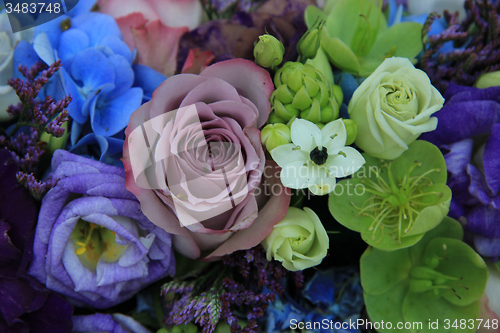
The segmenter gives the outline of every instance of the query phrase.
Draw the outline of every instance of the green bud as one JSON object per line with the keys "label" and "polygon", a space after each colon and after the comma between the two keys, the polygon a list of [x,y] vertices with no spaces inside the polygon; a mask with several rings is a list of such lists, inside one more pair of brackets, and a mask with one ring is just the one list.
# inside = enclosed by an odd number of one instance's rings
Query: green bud
{"label": "green bud", "polygon": [[342,105],[343,99],[343,92],[340,86],[334,84],[333,87],[333,93],[336,98],[337,101],[339,105]]}
{"label": "green bud", "polygon": [[291,142],[291,134],[290,129],[287,125],[279,123],[274,124],[269,124],[264,127],[261,132],[261,138],[262,144],[266,146],[266,149],[270,152],[275,148],[281,145],[287,144]]}
{"label": "green bud", "polygon": [[65,122],[62,126],[66,129],[65,130],[64,134],[60,137],[59,138],[55,137],[52,135],[45,132],[42,133],[40,137],[40,141],[48,143],[47,144],[45,148],[46,153],[51,156],[55,150],[59,149],[63,149],[66,145],[67,141],[69,137],[69,132],[67,128],[69,122]]}
{"label": "green bud", "polygon": [[500,71],[496,71],[494,72],[482,74],[476,82],[475,87],[482,89],[483,89],[495,86],[500,86]]}
{"label": "green bud", "polygon": [[274,78],[275,90],[271,96],[271,107],[276,116],[287,122],[294,118],[302,118],[315,123],[321,123],[325,124],[338,118],[340,104],[333,90],[334,86],[321,72],[311,65],[298,62],[287,62],[277,71]]}
{"label": "green bud", "polygon": [[342,119],[346,128],[347,135],[346,144],[347,145],[351,145],[355,140],[357,136],[358,132],[358,130],[357,125],[355,121],[350,119]]}
{"label": "green bud", "polygon": [[259,36],[259,41],[255,44],[254,49],[254,54],[255,62],[259,65],[265,68],[273,68],[279,65],[282,61],[285,50],[283,44],[273,36],[268,34]]}
{"label": "green bud", "polygon": [[320,40],[321,30],[323,27],[325,21],[321,20],[316,22],[312,27],[308,29],[306,33],[302,36],[297,45],[297,50],[301,57],[301,60],[305,61],[307,59],[314,59],[320,46]]}

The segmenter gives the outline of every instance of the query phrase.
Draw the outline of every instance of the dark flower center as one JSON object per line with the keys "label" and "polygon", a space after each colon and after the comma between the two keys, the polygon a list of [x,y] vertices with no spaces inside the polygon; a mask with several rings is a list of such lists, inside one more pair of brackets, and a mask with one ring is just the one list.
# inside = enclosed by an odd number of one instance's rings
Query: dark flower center
{"label": "dark flower center", "polygon": [[311,151],[310,156],[310,158],[315,164],[320,165],[324,164],[326,161],[328,157],[327,148],[323,147],[322,147],[321,151],[317,146],[315,149]]}

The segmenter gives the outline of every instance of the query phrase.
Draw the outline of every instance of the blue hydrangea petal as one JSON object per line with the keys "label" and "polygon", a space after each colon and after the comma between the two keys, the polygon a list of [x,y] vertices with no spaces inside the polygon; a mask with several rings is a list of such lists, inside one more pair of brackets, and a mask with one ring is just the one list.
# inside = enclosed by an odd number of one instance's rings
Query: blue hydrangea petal
{"label": "blue hydrangea petal", "polygon": [[115,134],[126,127],[133,112],[139,108],[142,102],[143,93],[141,88],[132,88],[120,96],[111,100],[103,100],[101,105],[101,100],[98,101],[96,107],[91,112],[91,125],[94,132],[98,135],[107,136],[111,136]]}
{"label": "blue hydrangea petal", "polygon": [[101,41],[100,46],[102,46],[107,47],[112,50],[113,53],[116,54],[123,56],[129,63],[132,62],[132,54],[130,49],[124,41],[120,38],[116,36],[107,36]]}
{"label": "blue hydrangea petal", "polygon": [[500,255],[500,238],[492,238],[484,237],[476,235],[475,237],[474,235],[474,244],[476,249],[481,255],[489,257],[499,257]]}
{"label": "blue hydrangea petal", "polygon": [[113,65],[115,72],[115,89],[107,95],[107,98],[110,99],[114,98],[123,94],[131,88],[134,81],[134,72],[127,59],[120,55],[114,54],[108,58],[109,62]]}
{"label": "blue hydrangea petal", "polygon": [[334,303],[334,296],[335,288],[334,277],[334,273],[333,269],[325,271],[317,271],[313,278],[307,283],[303,291],[304,297],[309,300],[316,305],[320,304],[329,305]]}
{"label": "blue hydrangea petal", "polygon": [[95,0],[65,0],[65,2],[68,13],[71,17],[75,17],[82,14],[90,11],[97,1]]}
{"label": "blue hydrangea petal", "polygon": [[81,95],[79,91],[79,87],[77,86],[73,80],[69,75],[63,67],[61,70],[64,80],[66,90],[67,94],[71,95],[72,99],[71,103],[68,105],[67,109],[71,118],[76,122],[82,124],[87,120],[88,116],[82,113],[82,109],[85,102],[85,98]]}
{"label": "blue hydrangea petal", "polygon": [[31,44],[23,40],[18,42],[16,47],[14,51],[13,62],[14,60],[14,78],[24,78],[18,70],[19,63],[28,68],[34,66],[36,62],[42,60],[38,56],[36,52]]}
{"label": "blue hydrangea petal", "polygon": [[70,29],[62,33],[60,40],[58,51],[58,55],[62,61],[65,68],[70,68],[68,63],[67,63],[69,59],[74,57],[75,55],[89,47],[90,41],[86,33],[80,30],[76,29]]}
{"label": "blue hydrangea petal", "polygon": [[61,22],[71,17],[67,15],[63,15],[61,16],[42,24],[35,27],[35,36],[40,35],[38,34],[46,33],[51,44],[54,49],[58,49],[60,36],[62,32],[61,26]]}
{"label": "blue hydrangea petal", "polygon": [[115,71],[113,66],[105,56],[100,52],[94,49],[86,49],[78,54],[75,58],[72,64],[71,73],[74,79],[83,83],[83,91],[89,92],[107,83],[113,83],[115,80]]}
{"label": "blue hydrangea petal", "polygon": [[91,47],[101,45],[102,40],[110,36],[115,36],[121,39],[121,33],[115,19],[111,16],[104,14],[94,12],[90,12],[78,16],[72,19],[72,27],[84,31],[89,37]]}
{"label": "blue hydrangea petal", "polygon": [[69,151],[81,156],[89,157],[90,158],[97,157],[99,161],[108,164],[118,166],[123,166],[120,160],[124,141],[124,140],[111,137],[105,137],[97,135],[93,133],[89,133],[79,140]]}
{"label": "blue hydrangea petal", "polygon": [[153,69],[145,65],[135,64],[133,67],[135,79],[134,80],[133,86],[142,88],[144,94],[143,99],[143,103],[151,100],[153,92],[157,89],[157,87],[167,79],[167,77]]}
{"label": "blue hydrangea petal", "polygon": [[33,43],[33,47],[37,54],[47,65],[51,65],[53,63],[57,60],[55,49],[50,43],[48,35],[43,32],[35,37]]}

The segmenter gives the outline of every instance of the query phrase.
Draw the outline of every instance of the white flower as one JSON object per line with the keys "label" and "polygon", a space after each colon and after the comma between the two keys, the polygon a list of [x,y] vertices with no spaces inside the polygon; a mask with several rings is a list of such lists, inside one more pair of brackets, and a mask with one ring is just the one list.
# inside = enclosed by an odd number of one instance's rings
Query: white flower
{"label": "white flower", "polygon": [[7,107],[12,104],[16,105],[19,101],[17,96],[12,88],[7,84],[7,80],[13,76],[14,70],[14,51],[15,47],[20,40],[31,42],[33,38],[33,29],[29,29],[18,33],[13,33],[10,25],[8,16],[5,11],[0,13],[0,121],[4,121],[10,118],[6,112]]}
{"label": "white flower", "polygon": [[291,138],[293,143],[279,146],[271,151],[271,156],[282,169],[280,177],[284,186],[294,189],[308,188],[314,195],[324,195],[333,191],[336,184],[336,179],[348,176],[358,171],[365,162],[363,156],[354,148],[345,146],[347,136],[345,126],[341,119],[328,123],[322,130],[315,124],[303,119],[296,119],[291,125]]}

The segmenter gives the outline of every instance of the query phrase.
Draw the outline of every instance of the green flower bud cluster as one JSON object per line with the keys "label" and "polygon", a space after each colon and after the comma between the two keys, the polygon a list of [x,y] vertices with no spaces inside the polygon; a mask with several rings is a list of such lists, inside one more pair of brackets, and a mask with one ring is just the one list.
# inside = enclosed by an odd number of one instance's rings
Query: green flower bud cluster
{"label": "green flower bud cluster", "polygon": [[287,62],[277,71],[274,78],[275,90],[271,96],[271,113],[269,119],[269,123],[286,123],[295,118],[300,118],[305,119],[314,123],[321,123],[325,124],[338,118],[339,114],[339,108],[342,102],[342,96],[337,96],[334,90],[334,85],[319,71],[311,65],[297,62]]}
{"label": "green flower bud cluster", "polygon": [[291,134],[290,129],[287,125],[279,123],[274,124],[269,124],[264,127],[261,132],[261,138],[262,144],[266,147],[267,151],[271,151],[278,146],[286,144],[291,143]]}
{"label": "green flower bud cluster", "polygon": [[274,68],[282,62],[285,49],[282,43],[272,35],[267,34],[259,36],[259,41],[255,44],[254,49],[254,54],[255,62],[259,65],[265,68]]}

